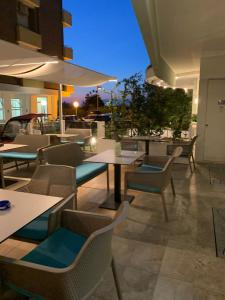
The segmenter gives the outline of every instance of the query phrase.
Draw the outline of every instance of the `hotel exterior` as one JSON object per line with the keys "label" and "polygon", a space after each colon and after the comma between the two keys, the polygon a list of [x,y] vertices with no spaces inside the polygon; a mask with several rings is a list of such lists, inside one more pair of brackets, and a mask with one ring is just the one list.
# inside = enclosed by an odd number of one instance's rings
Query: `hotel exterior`
{"label": "hotel exterior", "polygon": [[[72,26],[72,15],[62,8],[62,0],[6,0],[0,1],[0,39],[15,44],[33,51],[39,52],[58,59],[67,61],[73,59],[73,49],[64,45],[64,28]],[[58,84],[28,79],[0,75],[0,123],[3,123],[12,117],[19,115],[30,113],[46,113],[50,114],[50,118],[55,119],[58,113]],[[73,86],[63,85],[63,97],[69,96],[74,90]]]}

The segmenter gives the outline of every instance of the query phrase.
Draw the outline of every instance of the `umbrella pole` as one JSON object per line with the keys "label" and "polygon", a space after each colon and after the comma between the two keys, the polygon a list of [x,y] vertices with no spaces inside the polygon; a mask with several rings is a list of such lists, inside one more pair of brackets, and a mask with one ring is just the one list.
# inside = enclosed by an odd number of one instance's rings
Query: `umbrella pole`
{"label": "umbrella pole", "polygon": [[60,129],[60,133],[63,134],[64,132],[65,127],[64,125],[63,114],[62,99],[62,84],[60,84],[59,87],[59,102],[58,100],[59,104],[59,115]]}

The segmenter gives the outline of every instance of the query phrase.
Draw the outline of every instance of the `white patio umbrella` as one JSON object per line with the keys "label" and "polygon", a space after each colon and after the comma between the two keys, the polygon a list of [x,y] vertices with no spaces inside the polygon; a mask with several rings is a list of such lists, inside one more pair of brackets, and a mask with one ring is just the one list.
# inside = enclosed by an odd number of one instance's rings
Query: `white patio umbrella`
{"label": "white patio umbrella", "polygon": [[61,130],[62,132],[62,85],[73,85],[82,87],[97,86],[109,81],[116,81],[115,77],[106,75],[83,67],[60,60],[56,57],[48,56],[39,52],[36,52],[2,40],[0,40],[0,74],[19,78],[23,78],[56,83],[60,85],[59,94],[59,106]]}

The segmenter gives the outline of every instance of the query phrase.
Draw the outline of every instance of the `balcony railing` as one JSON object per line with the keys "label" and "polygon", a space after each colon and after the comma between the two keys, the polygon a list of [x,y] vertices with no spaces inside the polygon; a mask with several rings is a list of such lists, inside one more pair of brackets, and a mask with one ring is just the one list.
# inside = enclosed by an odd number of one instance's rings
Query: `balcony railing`
{"label": "balcony railing", "polygon": [[17,28],[17,40],[19,44],[27,46],[34,49],[41,49],[42,47],[42,40],[41,35],[28,29],[28,28],[18,25]]}
{"label": "balcony railing", "polygon": [[70,47],[64,46],[64,50],[63,54],[64,56],[64,60],[72,60],[73,58],[73,49]]}
{"label": "balcony railing", "polygon": [[72,25],[72,14],[65,10],[63,10],[62,15],[62,22],[64,27],[71,27]]}
{"label": "balcony railing", "polygon": [[27,6],[31,8],[35,8],[40,7],[40,0],[19,0],[20,2]]}

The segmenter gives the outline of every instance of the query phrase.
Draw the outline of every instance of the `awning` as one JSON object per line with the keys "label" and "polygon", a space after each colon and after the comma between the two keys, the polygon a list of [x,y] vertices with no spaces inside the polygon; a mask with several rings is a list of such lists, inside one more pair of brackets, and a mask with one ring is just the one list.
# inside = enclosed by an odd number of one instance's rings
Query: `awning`
{"label": "awning", "polygon": [[68,85],[83,86],[97,86],[109,81],[115,81],[115,77],[106,75],[89,69],[60,60],[56,57],[51,57],[38,52],[33,51],[5,41],[0,40],[0,74],[14,77],[30,79]]}

